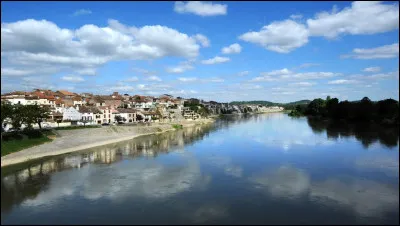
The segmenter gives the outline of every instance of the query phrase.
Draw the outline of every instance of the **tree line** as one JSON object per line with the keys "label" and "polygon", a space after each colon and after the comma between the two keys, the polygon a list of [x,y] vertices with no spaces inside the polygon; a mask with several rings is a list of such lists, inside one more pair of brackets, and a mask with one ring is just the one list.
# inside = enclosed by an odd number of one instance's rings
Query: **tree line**
{"label": "tree line", "polygon": [[8,102],[1,102],[1,118],[2,132],[7,123],[6,118],[11,120],[11,124],[14,129],[19,130],[24,125],[26,126],[25,130],[29,130],[33,129],[33,124],[38,124],[40,129],[42,129],[41,124],[44,119],[48,118],[50,111],[47,107],[42,107],[38,105],[22,105],[20,104],[12,105]]}
{"label": "tree line", "polygon": [[331,98],[329,96],[324,100],[320,98],[312,100],[308,105],[298,105],[288,114],[291,116],[303,116],[301,115],[323,117],[332,119],[369,122],[373,121],[378,123],[389,124],[398,124],[399,106],[399,102],[393,99],[387,99],[374,102],[367,97],[365,97],[359,101],[340,101],[336,98]]}

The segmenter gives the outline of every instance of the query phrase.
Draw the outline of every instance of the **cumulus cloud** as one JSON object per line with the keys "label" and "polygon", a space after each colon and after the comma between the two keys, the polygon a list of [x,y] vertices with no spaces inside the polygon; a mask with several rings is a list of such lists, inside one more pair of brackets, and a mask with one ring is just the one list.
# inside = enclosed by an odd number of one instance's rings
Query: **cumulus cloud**
{"label": "cumulus cloud", "polygon": [[239,72],[238,75],[239,76],[244,76],[249,74],[251,72],[247,71],[241,71],[243,72]]}
{"label": "cumulus cloud", "polygon": [[301,170],[294,168],[290,166],[283,166],[275,170],[270,172],[266,172],[259,175],[254,176],[249,179],[257,189],[261,189],[267,192],[276,197],[281,197],[291,199],[300,197],[301,195],[305,195],[309,188],[310,184],[310,178],[308,174]]}
{"label": "cumulus cloud", "polygon": [[379,67],[369,67],[367,68],[366,68],[362,71],[367,72],[378,72],[382,69]]}
{"label": "cumulus cloud", "polygon": [[242,47],[237,43],[235,43],[227,47],[222,48],[222,53],[225,54],[233,54],[240,53],[242,49]]}
{"label": "cumulus cloud", "polygon": [[303,18],[303,15],[299,14],[294,14],[289,17],[294,20]]}
{"label": "cumulus cloud", "polygon": [[131,77],[127,79],[126,79],[123,81],[130,82],[135,82],[139,80],[139,78],[135,76]]}
{"label": "cumulus cloud", "polygon": [[357,1],[352,3],[351,7],[347,7],[340,11],[339,12],[335,6],[331,12],[321,12],[317,14],[314,19],[308,19],[307,22],[308,28],[312,36],[323,36],[327,38],[334,38],[342,34],[360,35],[363,34],[373,34],[387,32],[399,28],[399,8],[398,4],[387,4],[377,1]]}
{"label": "cumulus cloud", "polygon": [[268,50],[280,53],[288,53],[308,43],[309,32],[306,27],[302,24],[292,20],[287,20],[283,21],[276,21],[268,25],[263,27],[260,31],[256,32],[248,32],[243,34],[239,36],[239,39],[248,42],[260,45]]}
{"label": "cumulus cloud", "polygon": [[179,81],[184,82],[192,82],[197,81],[197,78],[195,77],[182,77],[178,78]]}
{"label": "cumulus cloud", "polygon": [[29,70],[23,70],[12,68],[1,68],[1,76],[24,76],[29,75],[33,73],[33,71]]}
{"label": "cumulus cloud", "polygon": [[85,9],[80,9],[76,11],[73,13],[73,16],[77,16],[84,15],[92,14],[92,11]]}
{"label": "cumulus cloud", "polygon": [[343,84],[353,84],[360,83],[356,80],[350,80],[344,79],[341,79],[337,80],[329,81],[328,84],[340,84],[338,85]]}
{"label": "cumulus cloud", "polygon": [[393,43],[395,44],[381,46],[379,47],[367,49],[365,48],[359,48],[353,49],[352,54],[344,55],[340,56],[343,58],[365,59],[381,59],[394,58],[399,56],[399,44],[397,43]]}
{"label": "cumulus cloud", "polygon": [[299,82],[295,83],[290,83],[289,86],[313,86],[317,83],[305,82]]}
{"label": "cumulus cloud", "polygon": [[173,67],[169,67],[165,70],[169,73],[173,73],[177,74],[182,73],[188,70],[190,70],[194,68],[192,65],[193,61],[184,61],[186,62],[182,62],[177,66]]}
{"label": "cumulus cloud", "polygon": [[[339,73],[327,72],[311,72],[297,73],[290,70],[286,68],[284,68],[285,69],[271,71],[269,72],[264,72],[260,73],[261,76],[256,77],[251,80],[253,82],[268,82],[282,80],[286,81],[289,80],[301,80],[320,79],[329,78],[338,76],[343,75]],[[303,83],[303,85],[305,84],[307,83]]]}
{"label": "cumulus cloud", "polygon": [[61,28],[56,24],[50,21],[44,20],[27,19],[10,23],[1,23],[1,38],[2,60],[5,64],[2,69],[7,75],[13,75],[40,74],[43,67],[54,73],[64,71],[73,72],[79,74],[94,75],[97,68],[111,61],[122,60],[145,60],[156,59],[168,56],[182,57],[191,59],[198,56],[200,47],[196,38],[168,27],[159,25],[138,27],[124,25],[115,20],[109,20],[107,27],[101,27],[91,24],[85,25],[75,30]]}
{"label": "cumulus cloud", "polygon": [[215,57],[207,60],[203,60],[202,63],[203,64],[209,65],[212,64],[217,64],[224,63],[230,61],[230,58],[226,57],[221,57],[217,56]]}
{"label": "cumulus cloud", "polygon": [[144,75],[148,75],[148,76],[157,74],[157,72],[155,71],[150,71],[145,69],[134,67],[136,68],[132,68],[132,70],[136,72]]}
{"label": "cumulus cloud", "polygon": [[72,82],[81,82],[85,81],[82,77],[73,75],[69,75],[67,76],[63,76],[61,79],[65,81]]}
{"label": "cumulus cloud", "polygon": [[178,1],[176,1],[174,7],[174,11],[181,14],[186,13],[190,13],[201,16],[209,16],[226,15],[227,13],[227,5],[221,4],[215,4],[211,2],[191,1],[186,2]]}
{"label": "cumulus cloud", "polygon": [[157,81],[158,82],[163,80],[157,76],[151,76],[149,77],[145,80],[150,81]]}
{"label": "cumulus cloud", "polygon": [[197,34],[193,37],[198,41],[199,41],[202,46],[204,47],[208,47],[210,46],[210,42],[208,38],[205,36],[201,34]]}

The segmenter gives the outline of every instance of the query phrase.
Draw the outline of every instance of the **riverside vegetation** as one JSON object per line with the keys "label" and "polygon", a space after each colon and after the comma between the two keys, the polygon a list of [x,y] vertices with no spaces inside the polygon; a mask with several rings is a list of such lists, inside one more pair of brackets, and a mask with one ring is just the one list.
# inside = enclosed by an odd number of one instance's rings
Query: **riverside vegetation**
{"label": "riverside vegetation", "polygon": [[327,118],[335,120],[342,120],[354,122],[369,122],[378,123],[384,125],[399,125],[399,102],[393,99],[387,99],[374,102],[367,97],[365,97],[359,101],[339,101],[338,98],[331,98],[329,96],[324,100],[320,98],[312,100],[308,105],[297,105],[289,114],[289,116],[297,117],[300,116],[305,116],[321,118]]}

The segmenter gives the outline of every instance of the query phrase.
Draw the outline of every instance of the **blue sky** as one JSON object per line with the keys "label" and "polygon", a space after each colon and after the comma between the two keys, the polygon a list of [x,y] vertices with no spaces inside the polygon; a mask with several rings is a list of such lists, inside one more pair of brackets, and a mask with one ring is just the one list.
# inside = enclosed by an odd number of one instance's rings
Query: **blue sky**
{"label": "blue sky", "polygon": [[2,2],[1,85],[2,93],[17,90],[30,90],[34,88],[65,89],[76,92],[88,92],[108,94],[114,91],[131,94],[158,95],[169,93],[175,96],[192,97],[220,101],[247,100],[264,100],[286,102],[302,99],[324,98],[329,95],[342,99],[355,100],[367,96],[374,100],[389,98],[398,99],[399,7],[397,3],[389,2]]}

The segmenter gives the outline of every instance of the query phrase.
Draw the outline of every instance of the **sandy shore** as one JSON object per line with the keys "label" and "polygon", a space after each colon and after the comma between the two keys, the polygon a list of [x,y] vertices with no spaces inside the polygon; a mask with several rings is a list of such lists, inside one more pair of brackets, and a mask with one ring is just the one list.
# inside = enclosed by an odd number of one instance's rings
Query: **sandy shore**
{"label": "sandy shore", "polygon": [[[59,136],[54,141],[36,146],[1,157],[1,167],[24,162],[48,156],[53,156],[78,151],[99,146],[131,139],[141,136],[166,132],[175,130],[171,125],[179,123],[155,123],[150,126],[113,126],[98,128],[71,130],[61,130],[57,131]],[[202,120],[180,122],[184,128],[202,124],[215,122],[213,119],[200,119]]]}

